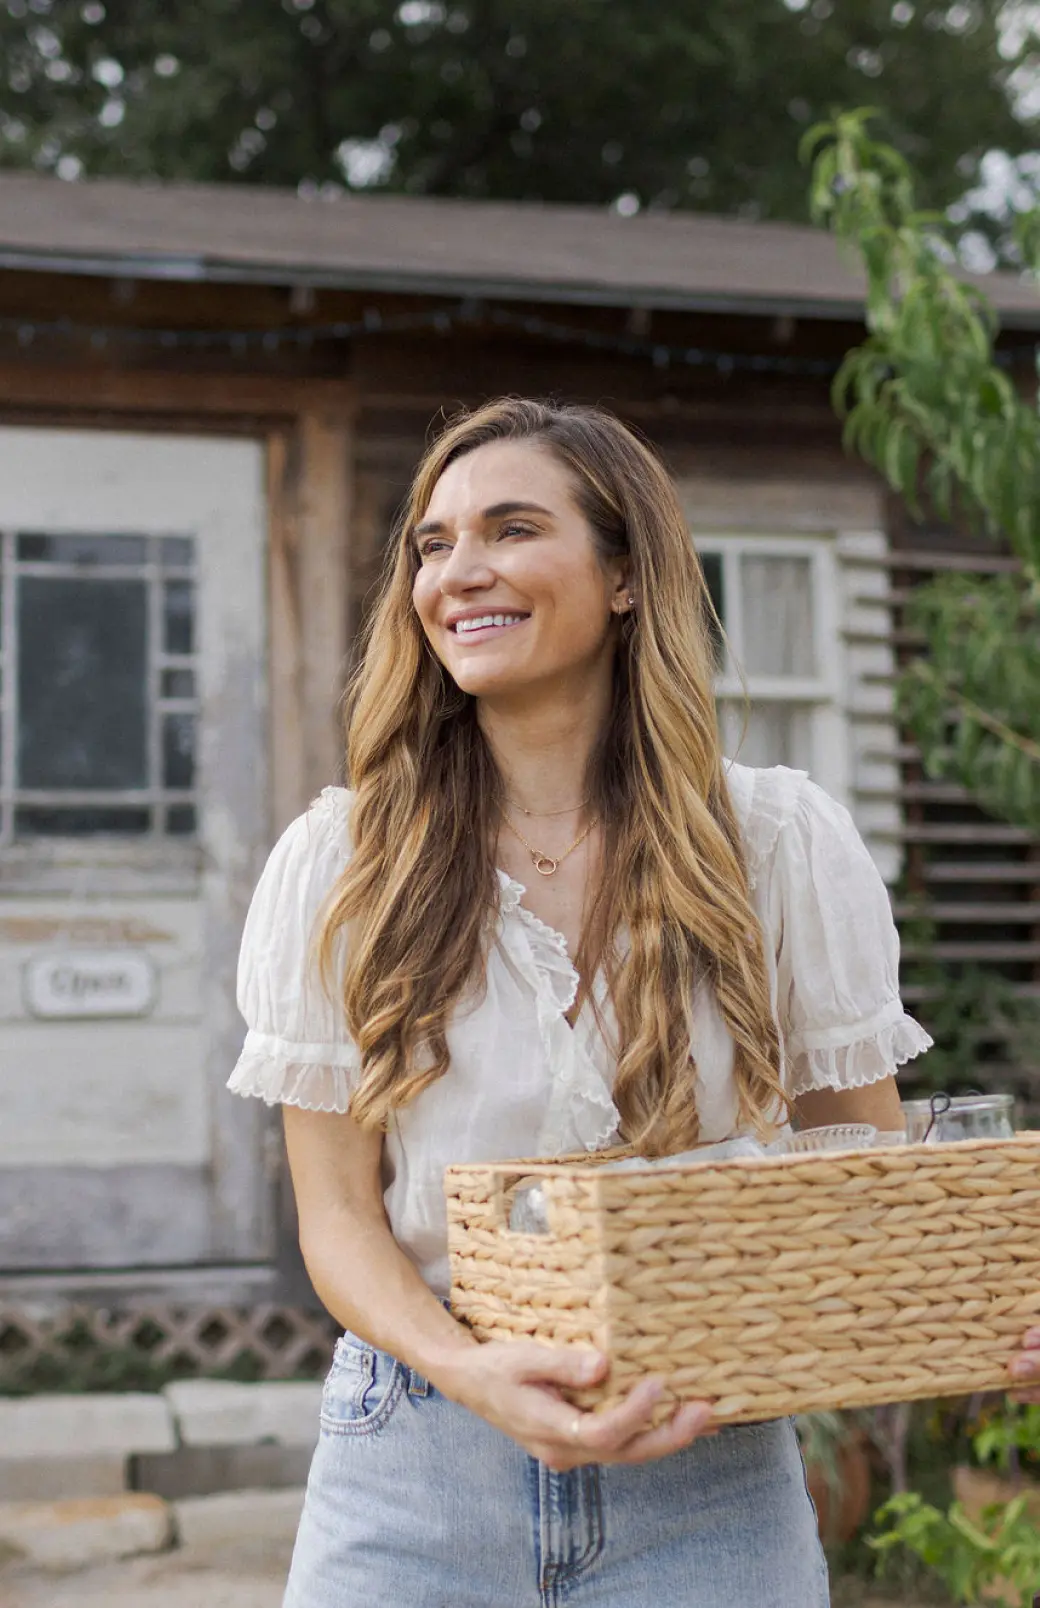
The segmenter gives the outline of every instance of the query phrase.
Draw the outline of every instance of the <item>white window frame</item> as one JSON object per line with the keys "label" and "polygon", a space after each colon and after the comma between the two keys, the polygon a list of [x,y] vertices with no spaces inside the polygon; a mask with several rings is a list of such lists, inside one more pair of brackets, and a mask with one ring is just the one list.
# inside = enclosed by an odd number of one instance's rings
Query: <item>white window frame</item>
{"label": "white window frame", "polygon": [[[693,540],[699,557],[717,556],[721,559],[723,599],[728,618],[723,621],[727,641],[726,661],[715,685],[720,706],[740,709],[746,696],[752,707],[768,703],[800,704],[810,712],[810,772],[815,780],[842,801],[847,801],[849,786],[848,730],[843,707],[845,678],[840,567],[833,535],[790,535],[742,531],[698,530]],[[741,676],[738,670],[744,660],[741,560],[745,557],[807,559],[811,566],[814,659],[819,673],[812,677]],[[740,751],[730,756],[741,761]]]}
{"label": "white window frame", "polygon": [[[130,849],[151,844],[193,845],[197,837],[198,785],[199,660],[198,627],[199,585],[198,545],[194,534],[177,531],[95,531],[49,525],[39,533],[49,536],[108,535],[125,536],[145,544],[143,560],[114,559],[82,566],[70,561],[25,559],[17,555],[18,537],[38,533],[21,526],[0,530],[0,581],[2,585],[2,627],[0,631],[0,709],[4,718],[0,751],[0,848],[40,846],[53,851],[68,843],[80,851],[90,843],[126,844]],[[19,712],[17,670],[20,623],[17,607],[17,582],[23,576],[60,580],[134,579],[145,583],[148,618],[145,672],[147,712],[148,779],[142,787],[123,789],[31,789],[16,783]],[[35,806],[104,808],[135,807],[150,812],[150,825],[146,832],[86,834],[16,834],[16,810]],[[163,778],[162,731],[165,715],[189,714],[196,720],[196,775],[190,788],[168,788]],[[168,581],[189,583],[194,589],[194,647],[188,655],[166,651],[163,628],[163,584]],[[191,672],[195,691],[189,696],[167,695],[162,688],[163,671],[182,669]],[[196,826],[188,833],[169,833],[165,825],[166,807],[187,806],[196,812]],[[160,544],[170,538],[191,543],[191,559],[183,564],[159,561]]]}

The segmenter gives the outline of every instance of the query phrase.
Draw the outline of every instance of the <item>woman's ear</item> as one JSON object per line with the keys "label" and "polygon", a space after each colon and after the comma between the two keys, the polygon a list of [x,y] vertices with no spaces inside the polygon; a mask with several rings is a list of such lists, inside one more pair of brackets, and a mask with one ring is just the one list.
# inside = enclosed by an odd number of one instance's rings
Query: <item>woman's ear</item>
{"label": "woman's ear", "polygon": [[627,571],[622,573],[614,589],[611,604],[612,613],[621,616],[632,612],[636,605],[635,593]]}

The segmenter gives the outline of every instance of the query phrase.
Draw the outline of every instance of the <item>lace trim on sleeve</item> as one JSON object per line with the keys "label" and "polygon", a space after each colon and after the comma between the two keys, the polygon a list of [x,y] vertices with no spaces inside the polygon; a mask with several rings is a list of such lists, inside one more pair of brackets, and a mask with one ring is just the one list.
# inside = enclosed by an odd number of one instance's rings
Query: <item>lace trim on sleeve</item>
{"label": "lace trim on sleeve", "polygon": [[803,1036],[799,1046],[788,1043],[787,1057],[790,1068],[790,1095],[796,1097],[816,1089],[844,1090],[864,1087],[894,1074],[898,1068],[930,1048],[933,1041],[924,1029],[895,1002],[895,1015],[887,1024],[865,1034],[857,1028],[858,1036],[851,1042],[808,1045],[807,1040],[833,1038],[835,1033]]}
{"label": "lace trim on sleeve", "polygon": [[241,1096],[261,1098],[268,1106],[284,1104],[315,1111],[347,1113],[357,1077],[358,1063],[356,1052],[350,1044],[290,1044],[273,1036],[250,1031],[247,1035],[242,1052],[227,1085],[230,1091]]}

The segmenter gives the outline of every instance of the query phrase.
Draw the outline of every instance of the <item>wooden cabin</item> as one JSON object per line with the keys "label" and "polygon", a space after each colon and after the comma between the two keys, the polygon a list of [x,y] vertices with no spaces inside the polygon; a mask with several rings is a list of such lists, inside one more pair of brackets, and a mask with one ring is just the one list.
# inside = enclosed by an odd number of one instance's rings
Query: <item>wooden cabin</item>
{"label": "wooden cabin", "polygon": [[[643,430],[667,456],[752,702],[742,758],[804,767],[850,806],[903,912],[924,912],[934,924],[927,951],[942,967],[974,962],[1040,993],[1040,852],[1025,833],[985,818],[957,788],[929,784],[893,710],[894,670],[914,645],[900,618],[911,588],[931,572],[961,565],[989,573],[1011,562],[993,547],[913,525],[875,476],[844,454],[827,391],[838,361],[863,335],[861,283],[828,238],[806,228],[686,215],[618,216],[592,209],[367,196],[308,199],[258,188],[82,182],[0,173],[0,675],[0,1295],[145,1287],[167,1299],[270,1299],[290,1258],[278,1122],[259,1105],[223,1093],[243,1032],[233,1001],[237,942],[250,891],[274,836],[341,768],[336,698],[394,514],[432,423],[457,406],[507,391],[600,401]],[[1025,281],[991,278],[1009,362],[1031,374],[1040,298]],[[727,740],[739,741],[741,684],[729,665],[718,688]]]}

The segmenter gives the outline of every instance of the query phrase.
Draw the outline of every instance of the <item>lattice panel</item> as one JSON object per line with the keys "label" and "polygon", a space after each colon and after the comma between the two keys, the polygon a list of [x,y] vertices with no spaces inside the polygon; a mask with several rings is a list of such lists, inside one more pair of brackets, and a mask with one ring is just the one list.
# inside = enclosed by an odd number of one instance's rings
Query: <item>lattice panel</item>
{"label": "lattice panel", "polygon": [[116,1311],[69,1304],[50,1312],[0,1303],[0,1393],[30,1389],[153,1388],[172,1378],[215,1376],[249,1379],[320,1378],[327,1370],[338,1329],[329,1315],[276,1305],[187,1309],[155,1306]]}

